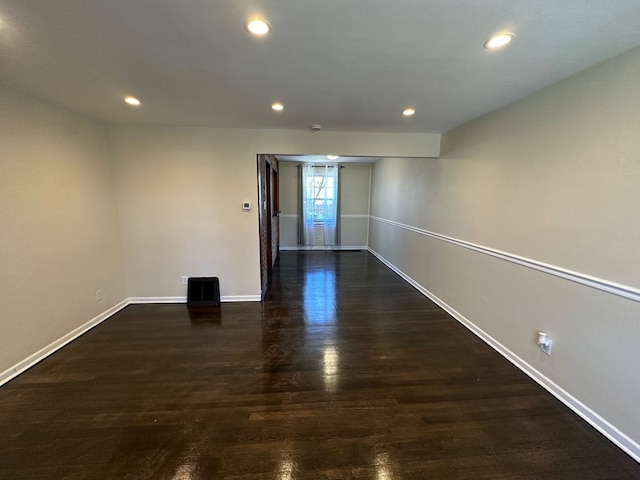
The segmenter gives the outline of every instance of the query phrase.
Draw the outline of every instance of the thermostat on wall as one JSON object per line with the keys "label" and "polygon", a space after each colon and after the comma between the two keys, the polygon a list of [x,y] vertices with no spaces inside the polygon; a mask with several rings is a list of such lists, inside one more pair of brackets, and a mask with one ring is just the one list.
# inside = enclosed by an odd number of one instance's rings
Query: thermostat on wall
{"label": "thermostat on wall", "polygon": [[246,211],[251,210],[251,203],[247,201],[246,201],[242,203],[242,209]]}

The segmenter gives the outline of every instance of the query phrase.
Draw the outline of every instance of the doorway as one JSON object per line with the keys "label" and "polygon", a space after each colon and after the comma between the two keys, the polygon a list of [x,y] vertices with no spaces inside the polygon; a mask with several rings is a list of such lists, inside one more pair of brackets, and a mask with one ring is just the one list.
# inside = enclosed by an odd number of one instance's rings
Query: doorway
{"label": "doorway", "polygon": [[274,155],[259,154],[257,158],[258,182],[259,216],[260,255],[261,275],[261,293],[263,299],[266,294],[269,274],[277,261],[279,249],[279,198],[278,161]]}

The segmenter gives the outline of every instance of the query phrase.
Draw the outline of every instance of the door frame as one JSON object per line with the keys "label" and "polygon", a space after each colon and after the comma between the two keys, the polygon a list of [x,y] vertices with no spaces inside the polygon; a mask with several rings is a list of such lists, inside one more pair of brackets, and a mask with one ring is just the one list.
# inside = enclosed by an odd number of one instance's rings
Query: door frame
{"label": "door frame", "polygon": [[266,154],[257,154],[257,163],[258,197],[260,256],[261,288],[261,294],[263,299],[266,294],[268,283],[268,277],[278,259],[279,245],[279,199],[278,160],[274,155]]}

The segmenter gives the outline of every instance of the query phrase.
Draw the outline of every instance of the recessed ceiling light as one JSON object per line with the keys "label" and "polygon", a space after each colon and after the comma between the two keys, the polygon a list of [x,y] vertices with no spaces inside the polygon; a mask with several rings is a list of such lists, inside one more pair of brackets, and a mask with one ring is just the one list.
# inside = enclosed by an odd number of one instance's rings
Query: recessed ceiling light
{"label": "recessed ceiling light", "polygon": [[128,104],[133,106],[137,106],[141,105],[141,101],[136,98],[132,96],[126,96],[124,99],[124,101]]}
{"label": "recessed ceiling light", "polygon": [[253,18],[248,21],[245,25],[246,29],[251,33],[255,35],[261,36],[266,34],[270,31],[270,27],[269,23],[265,20],[260,18]]}
{"label": "recessed ceiling light", "polygon": [[410,107],[408,107],[404,109],[402,113],[405,116],[411,116],[415,114],[415,109]]}
{"label": "recessed ceiling light", "polygon": [[337,155],[326,155],[326,158],[330,160],[336,160],[340,157]]}
{"label": "recessed ceiling light", "polygon": [[487,49],[496,49],[505,46],[512,41],[515,35],[512,33],[502,33],[494,36],[485,42],[484,47]]}
{"label": "recessed ceiling light", "polygon": [[278,102],[274,103],[273,103],[271,107],[274,111],[282,111],[284,108],[283,104]]}

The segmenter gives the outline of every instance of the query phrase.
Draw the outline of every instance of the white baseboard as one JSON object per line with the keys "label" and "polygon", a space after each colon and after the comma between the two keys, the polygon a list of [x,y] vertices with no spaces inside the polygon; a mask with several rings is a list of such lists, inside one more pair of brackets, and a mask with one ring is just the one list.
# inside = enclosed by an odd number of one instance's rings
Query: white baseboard
{"label": "white baseboard", "polygon": [[184,296],[172,296],[168,297],[128,297],[129,304],[161,304],[182,303],[186,303],[188,297]]}
{"label": "white baseboard", "polygon": [[55,352],[113,315],[127,306],[129,302],[127,298],[87,322],[68,333],[4,371],[0,375],[0,386],[6,383],[34,365]]}
{"label": "white baseboard", "polygon": [[[182,303],[187,303],[187,296],[170,296],[168,297],[131,297],[128,299],[130,304],[159,304]],[[221,303],[244,302],[252,302],[261,301],[261,295],[237,295],[233,296],[221,296],[220,300]]]}
{"label": "white baseboard", "polygon": [[345,246],[340,245],[336,246],[280,246],[279,249],[281,251],[307,251],[311,250],[316,251],[325,251],[348,250],[367,250],[369,246]]}
{"label": "white baseboard", "polygon": [[[178,296],[174,297],[130,297],[122,301],[80,326],[68,333],[21,361],[0,373],[0,386],[1,386],[52,354],[69,343],[115,314],[130,304],[148,304],[155,303],[159,304],[180,303],[186,303],[188,297],[184,296]],[[221,296],[221,302],[252,302],[261,301],[261,295],[239,295],[235,296]]]}
{"label": "white baseboard", "polygon": [[[359,219],[369,219],[369,214],[340,214],[340,218],[343,219],[350,219],[354,218]],[[279,216],[281,218],[287,218],[298,219],[299,215],[297,214],[290,214],[280,213]]]}
{"label": "white baseboard", "polygon": [[258,302],[262,301],[262,295],[237,295],[235,296],[221,296],[221,303],[242,302]]}
{"label": "white baseboard", "polygon": [[634,440],[539,371],[507,348],[449,305],[372,249],[367,250],[398,275],[452,316],[456,320],[472,332],[545,389],[583,419],[638,462],[640,462],[640,444]]}

